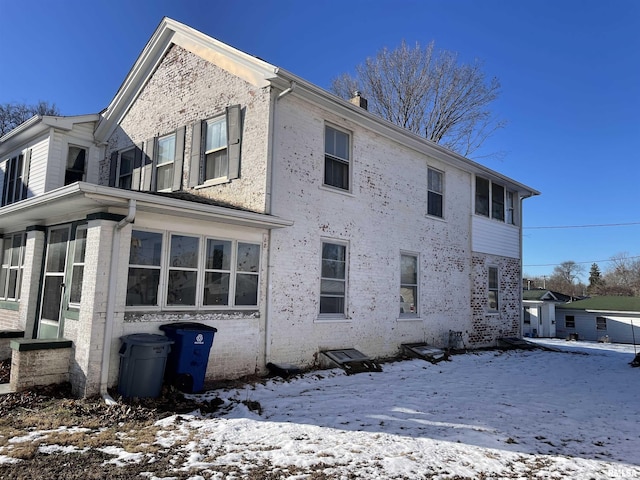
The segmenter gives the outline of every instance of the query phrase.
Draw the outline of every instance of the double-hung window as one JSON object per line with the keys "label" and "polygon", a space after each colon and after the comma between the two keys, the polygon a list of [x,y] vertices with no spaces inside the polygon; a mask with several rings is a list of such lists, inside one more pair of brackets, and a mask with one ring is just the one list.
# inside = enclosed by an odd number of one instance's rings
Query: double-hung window
{"label": "double-hung window", "polygon": [[155,166],[156,184],[156,191],[171,190],[173,186],[173,179],[174,165],[176,154],[176,133],[171,134],[158,138],[157,145],[157,158]]}
{"label": "double-hung window", "polygon": [[324,183],[325,185],[345,190],[350,190],[350,137],[348,133],[337,129],[327,125],[325,128],[325,150]]}
{"label": "double-hung window", "polygon": [[320,297],[320,314],[337,315],[345,315],[346,311],[346,292],[347,270],[347,245],[340,243],[328,242],[322,242],[321,280]]}
{"label": "double-hung window", "polygon": [[568,328],[575,328],[575,316],[573,315],[566,315],[565,318],[565,327]]}
{"label": "double-hung window", "polygon": [[443,173],[439,171],[429,168],[428,171],[428,197],[427,202],[428,214],[434,216],[442,218],[443,216]]}
{"label": "double-hung window", "polygon": [[133,173],[135,166],[135,148],[131,148],[120,153],[119,157],[118,176],[118,187],[122,189],[132,189],[133,185]]}
{"label": "double-hung window", "polygon": [[499,282],[498,267],[488,267],[488,311],[496,314],[499,310]]}
{"label": "double-hung window", "polygon": [[607,330],[607,321],[606,317],[603,317],[600,316],[596,317],[596,329],[599,330]]}
{"label": "double-hung window", "polygon": [[3,186],[2,205],[8,205],[27,198],[27,182],[31,150],[27,150],[26,155],[22,153],[13,157],[7,159],[4,163],[3,173],[4,177]]}
{"label": "double-hung window", "polygon": [[0,272],[0,299],[17,301],[20,297],[20,290],[22,275],[24,257],[25,233],[17,233],[19,234],[8,235],[3,238],[3,247],[2,264]]}
{"label": "double-hung window", "polygon": [[[222,240],[204,236],[149,232],[134,230],[132,234],[127,299],[127,306],[158,306],[190,308],[237,307],[257,307],[259,295],[259,279],[261,248],[259,244],[230,240]],[[165,240],[167,244],[165,254],[163,247]]]}
{"label": "double-hung window", "polygon": [[401,254],[400,261],[400,312],[401,316],[413,316],[417,314],[418,286],[418,256],[411,254]]}
{"label": "double-hung window", "polygon": [[69,145],[68,149],[64,184],[67,185],[80,181],[85,181],[86,175],[86,162],[87,152],[85,148],[77,146]]}
{"label": "double-hung window", "polygon": [[218,178],[227,177],[228,169],[227,134],[227,125],[226,116],[206,121],[205,126],[205,149],[204,172],[204,182]]}
{"label": "double-hung window", "polygon": [[476,177],[475,200],[475,214],[485,216],[503,222],[510,224],[515,224],[515,193],[511,191],[506,190],[504,186],[495,183],[481,177]]}

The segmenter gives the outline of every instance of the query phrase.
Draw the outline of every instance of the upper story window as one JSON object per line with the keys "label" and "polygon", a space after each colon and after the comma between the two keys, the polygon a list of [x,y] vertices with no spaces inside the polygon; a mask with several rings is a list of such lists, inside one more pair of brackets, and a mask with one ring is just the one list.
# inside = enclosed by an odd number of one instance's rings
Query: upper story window
{"label": "upper story window", "polygon": [[442,218],[443,216],[443,173],[439,171],[429,168],[428,171],[428,214]]}
{"label": "upper story window", "polygon": [[193,125],[189,186],[215,184],[239,178],[240,174],[240,159],[242,134],[241,109],[240,105],[227,106],[224,114]]}
{"label": "upper story window", "polygon": [[119,156],[118,179],[118,187],[124,189],[139,189],[134,187],[133,176],[136,162],[136,148],[132,148],[121,152]]}
{"label": "upper story window", "polygon": [[64,185],[68,185],[80,181],[85,181],[86,177],[86,163],[87,151],[85,148],[77,146],[69,145],[68,149],[65,174]]}
{"label": "upper story window", "polygon": [[23,232],[18,234],[8,235],[4,237],[3,242],[2,264],[0,272],[0,300],[12,300],[17,301],[20,297],[20,289],[24,258],[25,236]]}
{"label": "upper story window", "polygon": [[157,145],[157,157],[155,165],[156,191],[167,190],[171,190],[173,186],[174,163],[176,155],[176,133],[171,134],[158,138]]}
{"label": "upper story window", "polygon": [[320,299],[320,305],[319,314],[346,315],[346,291],[347,269],[347,246],[342,243],[327,242],[322,242],[321,278]]}
{"label": "upper story window", "polygon": [[228,172],[227,139],[227,126],[226,117],[210,120],[205,123],[205,148],[204,171],[204,182],[218,178],[226,177]]}
{"label": "upper story window", "polygon": [[495,183],[481,177],[476,177],[475,200],[475,214],[485,216],[510,224],[515,224],[515,193],[511,191],[506,190],[504,186]]}
{"label": "upper story window", "polygon": [[32,150],[28,150],[25,154],[21,153],[6,160],[2,169],[4,175],[2,197],[2,206],[8,205],[27,198],[27,189],[29,166],[29,161]]}
{"label": "upper story window", "polygon": [[346,190],[350,190],[350,134],[327,125],[325,128],[325,153],[324,176],[324,184],[330,186]]}

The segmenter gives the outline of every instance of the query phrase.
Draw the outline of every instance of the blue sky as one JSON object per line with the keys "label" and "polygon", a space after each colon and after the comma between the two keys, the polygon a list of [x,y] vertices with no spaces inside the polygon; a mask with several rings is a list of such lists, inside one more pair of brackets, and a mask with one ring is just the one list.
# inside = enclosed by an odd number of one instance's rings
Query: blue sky
{"label": "blue sky", "polygon": [[[525,201],[524,224],[524,273],[531,275],[549,275],[554,265],[566,260],[584,262],[586,280],[591,262],[597,261],[604,271],[611,256],[625,252],[630,256],[640,256],[640,154],[636,144],[640,137],[640,2],[635,0],[413,0],[299,0],[225,0],[81,0],[0,0],[0,22],[12,29],[4,31],[0,67],[0,101],[33,103],[41,99],[56,103],[64,116],[97,112],[106,107],[164,15],[172,17],[226,43],[290,71],[326,89],[338,74],[353,71],[353,67],[385,46],[393,48],[403,40],[425,44],[434,39],[438,48],[455,51],[463,61],[483,60],[485,74],[499,78],[503,93],[494,106],[495,113],[510,123],[490,139],[478,155],[503,151],[504,157],[479,161],[542,192],[541,196]],[[531,227],[625,224],[635,222],[635,226],[536,229]]]}

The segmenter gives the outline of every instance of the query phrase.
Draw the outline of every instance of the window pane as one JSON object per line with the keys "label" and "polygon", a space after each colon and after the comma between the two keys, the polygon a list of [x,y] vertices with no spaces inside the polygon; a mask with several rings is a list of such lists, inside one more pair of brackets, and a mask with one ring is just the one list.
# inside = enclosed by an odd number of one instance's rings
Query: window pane
{"label": "window pane", "polygon": [[9,269],[5,267],[1,267],[3,268],[0,271],[0,298],[6,298],[5,289],[6,284],[7,280],[7,276]]}
{"label": "window pane", "polygon": [[340,314],[344,313],[344,297],[320,297],[320,313],[327,314]]}
{"label": "window pane", "polygon": [[86,248],[87,229],[83,228],[81,229],[77,229],[76,234],[74,253],[74,263],[83,263],[85,258]]}
{"label": "window pane", "polygon": [[325,153],[344,160],[349,160],[349,135],[345,133],[327,126],[325,128]]}
{"label": "window pane", "polygon": [[205,276],[204,296],[203,301],[204,305],[228,305],[229,301],[229,287],[230,275],[227,273],[207,272]]}
{"label": "window pane", "polygon": [[498,295],[497,297],[498,292],[493,290],[488,292],[488,306],[489,310],[493,311],[497,311],[498,309]]}
{"label": "window pane", "polygon": [[414,285],[417,284],[417,259],[415,256],[405,255],[401,255],[401,284],[410,284]]}
{"label": "window pane", "polygon": [[325,157],[325,184],[347,190],[349,189],[349,166],[348,164],[334,159],[330,157]]}
{"label": "window pane", "polygon": [[431,169],[428,169],[428,190],[433,191],[438,193],[442,193],[442,173]]}
{"label": "window pane", "polygon": [[135,153],[135,149],[131,149],[121,153],[120,164],[120,174],[121,176],[132,173],[133,169]]}
{"label": "window pane", "polygon": [[501,185],[492,184],[492,218],[504,221],[505,216],[504,215],[504,187],[500,186]]}
{"label": "window pane", "polygon": [[69,146],[66,169],[65,176],[65,185],[84,180],[86,156],[86,150],[83,148],[73,146]]}
{"label": "window pane", "polygon": [[224,177],[228,175],[228,164],[227,149],[212,152],[207,154],[205,160],[205,180]]}
{"label": "window pane", "polygon": [[345,282],[341,280],[332,280],[322,279],[321,282],[321,294],[326,295],[324,294],[344,295],[345,291]]}
{"label": "window pane", "polygon": [[13,269],[9,271],[9,281],[7,291],[7,298],[17,298],[17,283],[18,271],[14,269]]}
{"label": "window pane", "polygon": [[50,236],[47,249],[47,265],[46,272],[63,272],[65,267],[67,243],[69,233],[67,229],[59,229],[57,230],[51,230],[49,234]]}
{"label": "window pane", "polygon": [[260,254],[260,245],[243,243],[238,243],[237,268],[239,272],[259,272]]}
{"label": "window pane", "polygon": [[158,288],[160,276],[160,269],[134,268],[129,268],[126,302],[126,306],[154,306],[158,304]]}
{"label": "window pane", "polygon": [[489,216],[489,181],[480,177],[476,177],[476,190],[475,209],[475,213],[480,215]]}
{"label": "window pane", "polygon": [[174,270],[169,272],[167,296],[167,304],[173,306],[180,305],[191,306],[195,305],[197,272],[189,271],[178,271]]}
{"label": "window pane", "polygon": [[80,265],[73,267],[72,272],[72,282],[71,284],[69,301],[72,303],[80,303],[81,299],[81,294],[83,278],[83,274],[84,266]]}
{"label": "window pane", "polygon": [[172,235],[171,239],[170,260],[170,267],[185,268],[197,268],[198,264],[198,257],[199,239],[196,237],[177,235]]}
{"label": "window pane", "polygon": [[131,238],[130,256],[129,263],[132,265],[147,265],[160,266],[162,249],[162,234],[158,233],[133,230]]}
{"label": "window pane", "polygon": [[156,179],[156,191],[171,189],[173,185],[173,163],[161,166],[158,166],[156,170],[157,174]]}
{"label": "window pane", "polygon": [[238,274],[236,280],[235,305],[257,305],[258,293],[258,275]]}
{"label": "window pane", "polygon": [[402,286],[400,289],[400,313],[405,314],[416,313],[415,304],[416,306],[417,292],[417,286]]}
{"label": "window pane", "polygon": [[[20,265],[21,260],[20,256],[23,239],[23,235],[14,235],[12,239],[11,246],[11,265],[16,266]],[[7,242],[8,244],[8,239]]]}
{"label": "window pane", "polygon": [[161,165],[167,163],[173,162],[175,155],[175,144],[176,139],[175,134],[158,139],[158,150],[157,165]]}
{"label": "window pane", "polygon": [[220,119],[208,121],[206,125],[206,136],[205,147],[207,151],[224,147],[227,145],[226,118],[220,118]]}
{"label": "window pane", "polygon": [[230,270],[231,262],[231,242],[221,240],[207,239],[206,265],[205,269],[225,270]]}
{"label": "window pane", "polygon": [[497,289],[498,287],[498,272],[497,268],[491,267],[489,269],[489,288],[493,289]]}
{"label": "window pane", "polygon": [[439,217],[443,217],[443,198],[441,194],[436,193],[432,192],[428,192],[428,214]]}
{"label": "window pane", "polygon": [[51,320],[58,322],[59,318],[61,302],[61,295],[63,280],[63,276],[49,276],[45,278],[43,290],[43,298],[48,300],[43,302],[41,318]]}

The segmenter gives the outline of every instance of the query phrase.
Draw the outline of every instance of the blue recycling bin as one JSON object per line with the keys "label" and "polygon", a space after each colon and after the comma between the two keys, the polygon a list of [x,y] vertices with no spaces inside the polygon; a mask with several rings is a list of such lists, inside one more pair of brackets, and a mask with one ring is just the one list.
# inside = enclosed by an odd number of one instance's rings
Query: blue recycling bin
{"label": "blue recycling bin", "polygon": [[168,356],[165,372],[165,380],[180,390],[186,393],[196,393],[202,391],[208,363],[209,354],[217,328],[193,322],[178,322],[160,326],[161,330],[165,332],[166,336],[175,343]]}
{"label": "blue recycling bin", "polygon": [[128,335],[121,337],[122,344],[119,351],[120,357],[120,364],[118,386],[118,393],[126,398],[157,398],[161,392],[168,354],[174,341],[163,335],[141,333]]}

